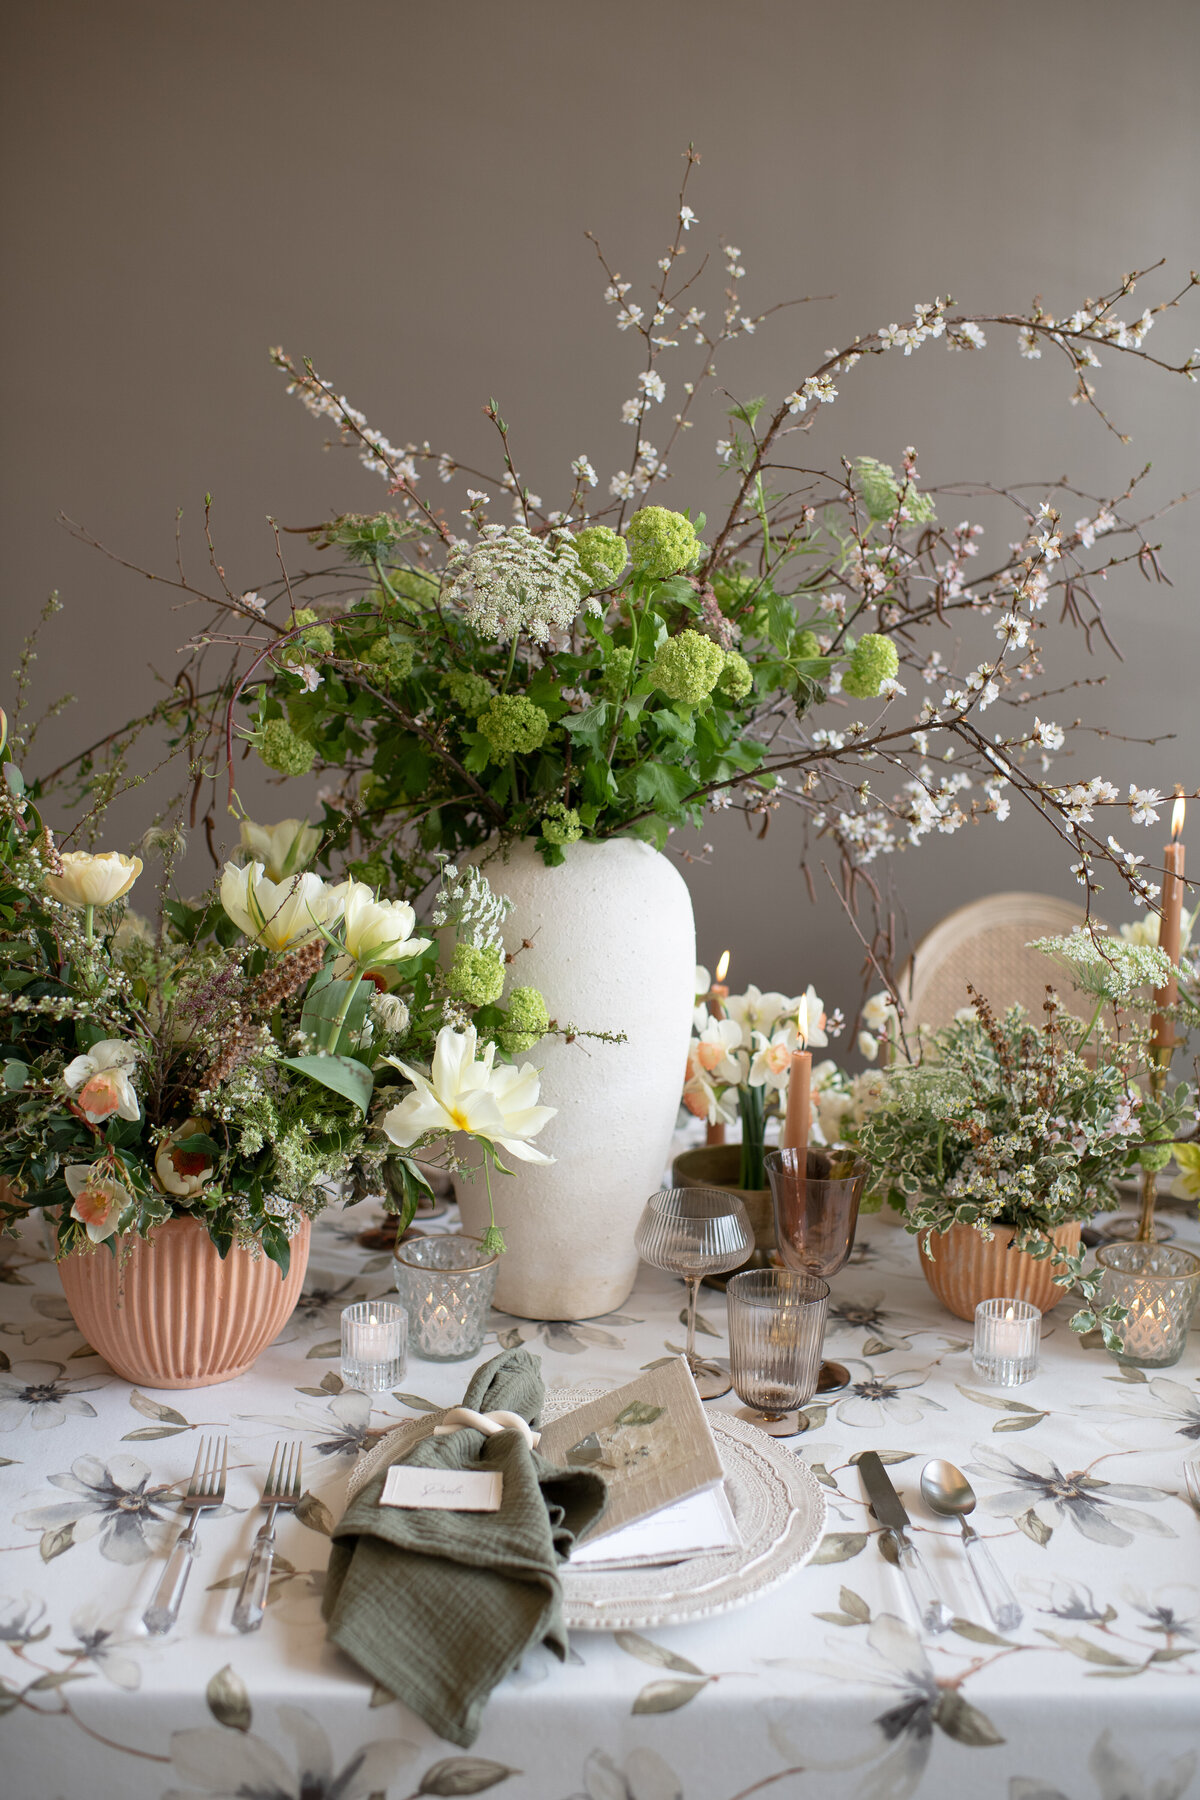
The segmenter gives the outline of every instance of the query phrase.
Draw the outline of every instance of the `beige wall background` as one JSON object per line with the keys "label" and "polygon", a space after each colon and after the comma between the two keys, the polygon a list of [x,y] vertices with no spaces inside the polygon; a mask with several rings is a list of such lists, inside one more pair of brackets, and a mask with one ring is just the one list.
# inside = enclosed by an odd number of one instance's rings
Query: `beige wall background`
{"label": "beige wall background", "polygon": [[[266,515],[292,525],[382,503],[382,486],[348,457],[322,455],[322,431],[287,397],[264,352],[274,342],[311,357],[394,441],[427,438],[469,461],[491,453],[480,404],[495,394],[535,491],[557,493],[571,457],[586,451],[605,480],[626,456],[617,414],[637,368],[635,346],[615,331],[585,226],[631,279],[650,273],[670,228],[683,147],[693,139],[704,156],[690,197],[701,222],[693,242],[731,241],[742,250],[748,310],[799,293],[837,296],[783,313],[718,368],[738,396],[787,391],[830,344],[909,313],[915,301],[948,291],[971,309],[1005,310],[1040,294],[1058,314],[1164,254],[1178,279],[1200,261],[1200,10],[1192,0],[1008,0],[831,6],[803,0],[607,0],[603,6],[396,0],[9,0],[1,10],[4,238],[3,669],[53,587],[67,607],[42,640],[34,708],[71,689],[79,702],[43,730],[29,764],[45,769],[149,702],[195,620],[164,592],[78,545],[55,524],[60,508],[133,562],[169,568],[179,507],[189,568],[203,568],[202,497],[211,490],[220,557],[236,587],[255,587],[273,567]],[[1200,387],[1106,366],[1101,395],[1133,442],[1125,446],[1067,399],[1067,374],[998,341],[982,356],[885,358],[856,371],[805,447],[815,460],[920,447],[925,481],[1049,481],[1069,471],[1084,488],[1115,491],[1150,458],[1146,494],[1156,506],[1200,480]],[[1113,732],[1077,769],[1160,785],[1200,783],[1196,603],[1200,513],[1193,505],[1162,522],[1167,588],[1128,573],[1109,582],[1108,615],[1125,661],[1066,640],[1050,675],[1111,677],[1057,705]],[[762,844],[725,816],[704,832],[714,856],[689,868],[703,960],[734,950],[733,979],[794,989],[813,979],[830,1004],[855,1005],[862,957],[819,872],[814,907],[798,868],[798,840],[781,813]],[[1072,894],[1066,854],[1034,820],[1018,816],[897,858],[889,872],[910,935],[975,895],[1014,885]],[[668,503],[716,506],[712,413],[677,458]],[[109,848],[141,835],[159,787],[123,799],[111,817]],[[1200,339],[1197,309],[1158,328],[1147,347],[1178,362]],[[295,792],[245,789],[259,817],[297,810]],[[212,867],[195,843],[182,878],[199,889]],[[1154,747],[1123,739],[1172,733]]]}

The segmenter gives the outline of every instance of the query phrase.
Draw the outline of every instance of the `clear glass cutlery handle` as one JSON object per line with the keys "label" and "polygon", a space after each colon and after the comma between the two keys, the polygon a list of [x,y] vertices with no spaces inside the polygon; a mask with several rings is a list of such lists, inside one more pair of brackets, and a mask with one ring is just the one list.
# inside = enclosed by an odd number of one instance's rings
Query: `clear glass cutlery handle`
{"label": "clear glass cutlery handle", "polygon": [[966,1553],[979,1592],[997,1630],[1008,1631],[1018,1628],[1023,1620],[1023,1610],[997,1565],[984,1540],[972,1530],[964,1539]]}
{"label": "clear glass cutlery handle", "polygon": [[954,1614],[942,1599],[915,1544],[906,1535],[893,1531],[893,1538],[897,1548],[899,1567],[904,1575],[920,1623],[927,1631],[940,1632],[950,1627]]}
{"label": "clear glass cutlery handle", "polygon": [[237,1630],[244,1633],[257,1629],[263,1621],[275,1549],[274,1538],[258,1538],[254,1542],[233,1615],[233,1622]]}
{"label": "clear glass cutlery handle", "polygon": [[143,1615],[143,1622],[150,1633],[160,1635],[169,1631],[176,1622],[197,1547],[195,1536],[185,1531],[176,1542],[150,1605]]}

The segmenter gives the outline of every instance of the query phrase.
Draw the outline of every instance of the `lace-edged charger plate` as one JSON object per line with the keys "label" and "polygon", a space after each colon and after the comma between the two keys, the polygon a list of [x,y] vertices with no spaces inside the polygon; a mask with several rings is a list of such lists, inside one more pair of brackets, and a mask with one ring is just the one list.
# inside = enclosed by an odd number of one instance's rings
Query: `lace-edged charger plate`
{"label": "lace-edged charger plate", "polygon": [[[570,1629],[601,1631],[635,1630],[690,1622],[730,1611],[772,1590],[812,1557],[823,1535],[827,1511],[823,1490],[800,1457],[750,1424],[728,1413],[711,1410],[707,1414],[725,1470],[726,1493],[743,1541],[740,1551],[712,1554],[667,1567],[607,1571],[563,1570],[565,1622]],[[431,1414],[391,1433],[358,1462],[349,1481],[351,1498],[375,1471],[401,1456],[436,1424],[441,1415]],[[590,1383],[551,1391],[546,1398],[545,1417],[556,1417],[607,1391],[604,1383]]]}
{"label": "lace-edged charger plate", "polygon": [[[726,1612],[753,1601],[777,1586],[812,1557],[823,1535],[826,1517],[825,1495],[813,1474],[794,1453],[750,1423],[711,1408],[706,1412],[725,1471],[726,1494],[743,1541],[741,1550],[701,1556],[672,1566],[591,1572],[567,1566],[563,1572],[565,1621],[570,1629],[619,1631],[687,1623]],[[545,1416],[555,1417],[606,1391],[598,1384],[556,1390],[547,1395]]]}

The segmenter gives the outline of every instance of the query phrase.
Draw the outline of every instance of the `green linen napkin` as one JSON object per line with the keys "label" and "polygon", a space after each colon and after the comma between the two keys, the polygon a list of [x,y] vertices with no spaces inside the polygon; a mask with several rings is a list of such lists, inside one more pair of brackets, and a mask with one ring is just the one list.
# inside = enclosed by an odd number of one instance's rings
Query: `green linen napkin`
{"label": "green linen napkin", "polygon": [[[563,1660],[567,1651],[558,1563],[606,1507],[605,1481],[593,1471],[559,1468],[544,1461],[514,1429],[491,1437],[466,1427],[444,1437],[425,1437],[403,1461],[410,1466],[502,1472],[502,1501],[495,1514],[380,1507],[386,1469],[374,1476],[353,1500],[335,1530],[323,1604],[330,1637],[372,1677],[423,1717],[440,1735],[465,1748],[474,1742],[490,1692],[535,1642],[543,1641]],[[545,1394],[539,1359],[523,1348],[502,1353],[475,1371],[462,1404],[480,1412],[509,1410],[536,1424]]]}

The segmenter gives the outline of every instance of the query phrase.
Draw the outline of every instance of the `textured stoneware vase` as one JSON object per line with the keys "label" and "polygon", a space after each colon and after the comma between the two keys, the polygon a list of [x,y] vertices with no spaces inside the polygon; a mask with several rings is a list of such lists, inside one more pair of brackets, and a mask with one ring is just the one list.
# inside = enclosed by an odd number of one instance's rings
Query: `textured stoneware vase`
{"label": "textured stoneware vase", "polygon": [[299,1301],[308,1261],[311,1226],[306,1218],[291,1242],[291,1259],[286,1278],[265,1254],[256,1260],[246,1250],[233,1246],[222,1261],[206,1231],[193,1220],[177,1218],[155,1228],[148,1238],[135,1240],[133,1250],[111,1255],[103,1245],[93,1252],[75,1251],[57,1266],[72,1316],[88,1342],[123,1378],[156,1389],[187,1389],[221,1383],[245,1373],[282,1328]]}
{"label": "textured stoneware vase", "polygon": [[[1039,1260],[1010,1248],[1014,1228],[995,1225],[990,1243],[971,1226],[955,1225],[944,1235],[933,1234],[931,1258],[924,1249],[924,1234],[917,1234],[923,1270],[933,1292],[951,1312],[962,1319],[973,1320],[977,1304],[991,1298],[1022,1299],[1046,1313],[1061,1302],[1069,1290],[1054,1283],[1055,1264],[1051,1258]],[[1053,1244],[1074,1253],[1079,1249],[1081,1222],[1075,1221],[1057,1227],[1050,1235]]]}
{"label": "textured stoneware vase", "polygon": [[774,1209],[770,1187],[752,1190],[741,1189],[737,1184],[740,1173],[741,1145],[735,1144],[698,1146],[680,1153],[672,1163],[672,1182],[675,1187],[714,1187],[726,1189],[736,1194],[746,1209],[755,1237],[755,1250],[766,1252],[776,1248]]}
{"label": "textured stoneware vase", "polygon": [[[552,1018],[586,1029],[625,1032],[624,1044],[547,1039],[525,1057],[543,1071],[542,1102],[559,1109],[534,1142],[557,1160],[551,1165],[529,1165],[500,1154],[514,1176],[491,1175],[496,1214],[509,1246],[499,1265],[494,1304],[504,1311],[528,1318],[570,1320],[597,1316],[622,1305],[632,1289],[639,1263],[633,1233],[647,1198],[662,1185],[682,1085],[692,1021],[695,957],[694,923],[688,889],[671,861],[639,841],[618,839],[567,846],[565,864],[548,869],[529,841],[514,846],[506,863],[496,856],[483,865],[493,888],[516,902],[505,930],[506,949],[517,954],[508,986],[533,985],[543,992]],[[464,1230],[478,1236],[488,1222],[486,1189],[481,1177],[457,1183]]]}

